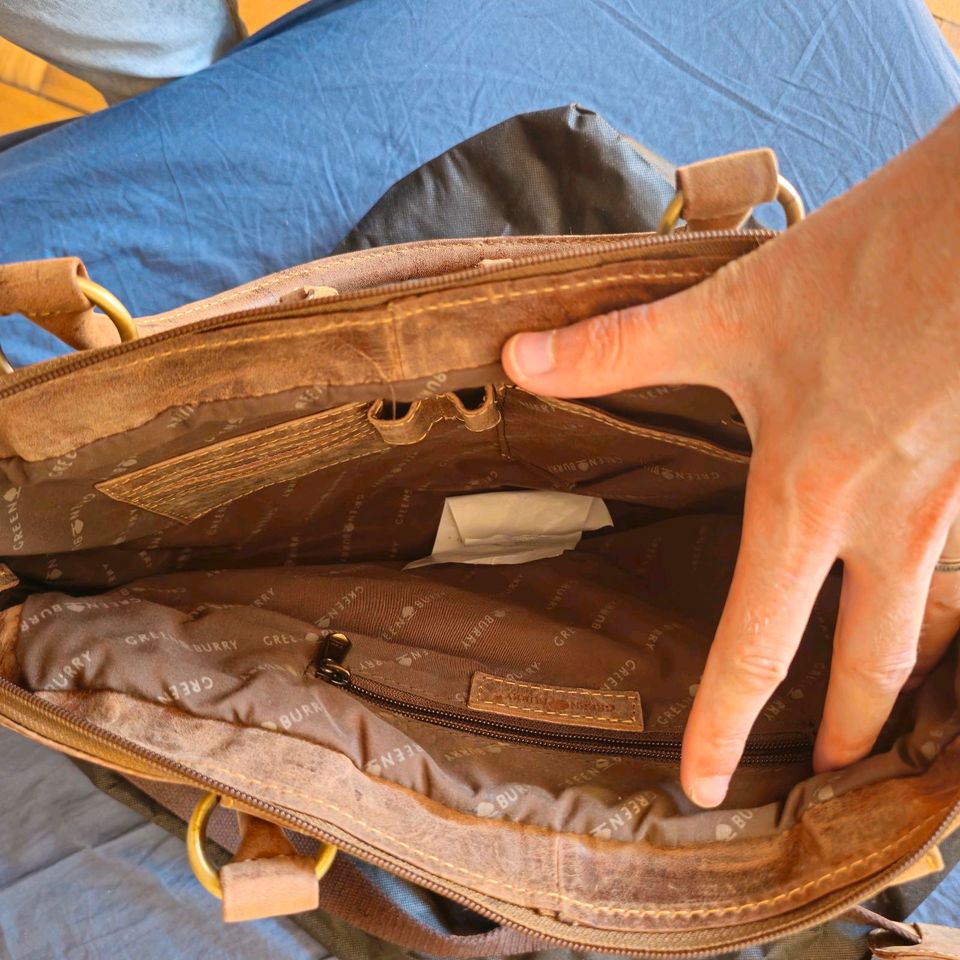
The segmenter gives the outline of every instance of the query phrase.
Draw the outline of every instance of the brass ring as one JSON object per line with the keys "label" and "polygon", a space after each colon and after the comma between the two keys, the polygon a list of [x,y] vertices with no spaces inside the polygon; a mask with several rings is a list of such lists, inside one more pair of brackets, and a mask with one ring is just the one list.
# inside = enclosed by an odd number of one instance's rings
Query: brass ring
{"label": "brass ring", "polygon": [[[189,862],[196,877],[205,890],[218,899],[224,898],[219,873],[208,858],[205,845],[206,830],[210,817],[220,801],[219,795],[214,792],[208,792],[200,799],[191,816],[187,828],[186,843]],[[318,881],[324,877],[330,868],[337,854],[337,848],[330,844],[322,844],[315,865],[315,874]]]}
{"label": "brass ring", "polygon": [[119,299],[105,288],[86,277],[77,276],[77,284],[81,292],[113,322],[120,334],[121,342],[128,342],[138,339],[138,330],[129,312]]}
{"label": "brass ring", "polygon": [[[804,205],[799,193],[793,185],[779,174],[777,179],[778,185],[776,199],[783,209],[788,227],[802,220],[805,215]],[[677,190],[664,212],[656,232],[661,235],[666,235],[673,232],[683,210],[684,200],[682,190]]]}

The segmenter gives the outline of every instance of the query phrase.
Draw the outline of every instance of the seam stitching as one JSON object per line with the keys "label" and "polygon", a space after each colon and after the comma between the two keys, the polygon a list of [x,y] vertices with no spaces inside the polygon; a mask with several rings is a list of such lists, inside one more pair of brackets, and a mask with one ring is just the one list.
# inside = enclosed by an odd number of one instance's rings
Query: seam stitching
{"label": "seam stitching", "polygon": [[[898,839],[867,855],[773,897],[747,903],[720,907],[711,905],[695,908],[660,909],[654,908],[631,908],[602,905],[577,899],[568,895],[514,885],[498,877],[491,877],[442,859],[409,843],[354,815],[325,798],[324,805],[352,821],[427,859],[460,873],[522,893],[548,898],[594,909],[599,912],[630,916],[692,917],[702,915],[717,915],[742,913],[754,908],[769,905],[791,897],[836,876],[849,871],[902,845],[910,838],[941,817],[940,813],[931,815]],[[208,768],[222,772],[247,782],[273,788],[278,791],[316,802],[317,796],[267,781],[262,781],[214,764],[208,764]],[[205,765],[203,760],[193,760],[201,766]]]}
{"label": "seam stitching", "polygon": [[[267,334],[237,338],[220,342],[215,345],[216,349],[266,341],[288,340],[308,336],[314,336],[344,327],[355,329],[380,325],[447,308],[535,296],[536,294],[572,290],[590,286],[601,287],[631,280],[700,279],[711,275],[712,271],[701,271],[654,273],[635,271],[565,284],[532,288],[528,290],[514,290],[480,297],[441,302],[399,313],[394,316],[388,315],[364,320],[344,319],[307,330],[274,330]],[[122,367],[126,370],[173,356],[197,351],[196,345],[179,347],[134,360]],[[266,318],[250,318],[251,323],[263,322]]]}
{"label": "seam stitching", "polygon": [[599,412],[581,408],[575,404],[558,404],[544,398],[538,398],[542,404],[558,411],[593,420],[607,426],[670,445],[682,446],[713,457],[736,463],[749,463],[748,457],[698,440],[668,433],[664,431],[657,431],[623,422],[616,418]]}
{"label": "seam stitching", "polygon": [[[310,461],[292,454],[286,458],[278,457],[270,461],[270,466],[282,469],[292,464],[302,463],[309,468],[306,472],[313,472],[343,461],[339,459],[331,460]],[[205,482],[224,477],[225,469],[179,479],[172,482],[181,484],[185,480],[199,484],[204,482],[208,493],[212,488]],[[173,487],[167,488],[163,483],[148,492],[147,498],[164,500],[180,495],[181,491]],[[239,464],[226,478],[230,484],[242,484],[242,481],[251,477],[250,464]],[[346,459],[350,459],[370,453],[383,451],[371,450],[352,454]],[[278,480],[269,480],[263,485],[271,485],[277,482],[282,482],[282,478]],[[264,451],[258,451],[263,458],[268,454]],[[135,488],[132,492],[137,494],[143,492]],[[335,455],[337,450],[328,451]],[[215,485],[212,490],[219,489]]]}
{"label": "seam stitching", "polygon": [[590,688],[572,688],[539,684],[480,674],[478,681],[479,685],[491,684],[495,685],[499,684],[529,689],[549,692],[560,691],[573,694],[585,694],[593,697],[609,699],[623,699],[635,702],[639,697],[639,693],[633,692],[615,692],[594,690]]}
{"label": "seam stitching", "polygon": [[[317,264],[324,261],[316,261],[288,271],[279,271],[283,276],[283,281],[272,281],[268,279],[243,289],[214,295],[197,304],[168,311],[177,316],[171,320],[150,319],[144,324],[176,323],[178,319],[201,310],[216,307],[244,296],[271,290],[278,282],[282,284],[310,274],[317,270]],[[558,246],[571,245],[583,245],[583,237],[562,237],[551,238],[531,237],[524,238],[518,237],[508,240],[509,244]],[[382,251],[369,249],[353,252],[354,257],[366,259],[384,259],[395,258],[410,254],[409,250]],[[502,245],[504,241],[500,238],[477,238],[466,241],[444,241],[444,247],[464,247]],[[583,255],[588,255],[593,251],[586,249]]]}
{"label": "seam stitching", "polygon": [[[336,430],[341,424],[324,424],[301,427],[302,433],[291,437],[266,438],[260,443],[248,441],[247,448],[233,451],[219,459],[213,454],[214,463],[208,463],[210,447],[205,447],[182,456],[191,457],[190,461],[184,461],[176,466],[164,468],[165,460],[136,472],[142,474],[156,470],[159,475],[139,484],[133,474],[106,481],[102,484],[118,491],[131,489],[139,493],[152,493],[156,487],[163,487],[169,482],[181,482],[185,479],[195,482],[221,477],[229,469],[242,470],[278,448],[287,444],[292,440],[302,441],[316,438],[325,432]],[[365,432],[365,423],[350,424],[350,429],[337,436],[346,441]],[[191,472],[190,468],[198,464],[211,467],[206,471]],[[296,450],[289,453],[288,459],[301,451]]]}
{"label": "seam stitching", "polygon": [[[370,450],[311,468],[295,475],[277,480],[271,479],[250,488],[245,488],[222,499],[209,506],[201,499],[197,506],[202,508],[201,512],[188,513],[169,508],[171,503],[182,503],[177,490],[172,490],[169,495],[158,499],[152,499],[148,502],[141,502],[128,494],[129,499],[123,501],[145,509],[164,514],[182,522],[192,522],[211,510],[286,480],[291,480],[363,457],[386,452],[386,448],[382,450]],[[109,496],[109,491],[103,491]]]}
{"label": "seam stitching", "polygon": [[[177,468],[163,470],[163,462],[144,469],[152,470],[156,465],[158,476],[142,484],[131,478],[118,478],[125,482],[113,485],[113,489],[125,489],[151,496],[158,488],[162,489],[171,484],[187,481],[199,483],[212,479],[230,479],[239,471],[248,470],[264,458],[285,445],[286,438],[281,437],[230,457],[210,463],[198,455],[193,464],[187,465],[188,469],[183,469],[183,465]],[[275,465],[282,465],[297,457],[302,451],[298,449],[279,454],[270,462]],[[339,435],[340,440],[346,441],[363,434],[365,430],[361,423],[357,428]],[[322,439],[324,431],[316,430],[309,432],[305,431],[302,440]],[[208,467],[191,472],[189,467],[196,465],[199,460],[199,468]]]}
{"label": "seam stitching", "polygon": [[506,705],[490,700],[476,700],[469,706],[480,705],[486,705],[499,708],[509,715],[515,711],[547,716],[557,716],[572,719],[581,719],[623,724],[636,724],[636,717],[623,718],[609,717],[586,714],[576,714],[559,711],[553,711],[519,705]]}

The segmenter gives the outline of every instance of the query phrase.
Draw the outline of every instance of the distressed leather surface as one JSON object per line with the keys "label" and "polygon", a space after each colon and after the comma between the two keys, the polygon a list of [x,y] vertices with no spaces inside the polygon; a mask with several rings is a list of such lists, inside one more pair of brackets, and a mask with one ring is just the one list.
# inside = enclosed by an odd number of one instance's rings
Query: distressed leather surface
{"label": "distressed leather surface", "polygon": [[238,816],[240,824],[240,843],[232,860],[221,868],[220,875],[223,896],[222,913],[225,922],[238,922],[293,914],[315,909],[319,904],[319,887],[312,858],[298,853],[279,826],[241,812]]}
{"label": "distressed leather surface", "polygon": [[78,276],[87,277],[87,271],[77,257],[64,258],[6,264],[0,264],[0,315],[22,313],[77,350],[108,346],[121,342],[115,325],[103,314],[94,311],[91,303],[75,283]]}

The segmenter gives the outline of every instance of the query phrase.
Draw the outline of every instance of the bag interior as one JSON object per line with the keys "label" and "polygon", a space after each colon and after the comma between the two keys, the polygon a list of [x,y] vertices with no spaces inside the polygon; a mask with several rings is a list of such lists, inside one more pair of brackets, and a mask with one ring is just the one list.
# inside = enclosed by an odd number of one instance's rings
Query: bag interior
{"label": "bag interior", "polygon": [[[22,608],[14,672],[24,688],[82,713],[86,694],[110,691],[202,718],[266,730],[338,751],[364,772],[421,794],[459,812],[600,838],[678,845],[783,830],[809,805],[878,780],[921,771],[955,735],[955,650],[919,690],[903,694],[869,761],[840,772],[813,777],[810,756],[828,680],[840,571],[830,575],[789,675],[761,713],[723,811],[699,812],[684,796],[677,781],[680,739],[723,605],[736,557],[748,448],[744,431],[727,416],[714,426],[729,430],[726,444],[712,440],[709,420],[700,431],[666,429],[642,411],[642,395],[582,404],[547,400],[511,387],[463,392],[454,400],[465,413],[495,410],[495,425],[471,430],[457,418],[436,422],[419,442],[396,444],[233,500],[186,525],[95,494],[66,522],[74,537],[86,529],[130,528],[130,538],[98,547],[27,557],[13,565],[32,589]],[[615,525],[585,535],[576,548],[559,556],[516,565],[442,564],[404,571],[405,563],[430,554],[446,496],[506,489],[556,489],[604,498]],[[471,679],[478,670],[521,686],[544,685],[593,691],[611,699],[639,693],[643,730],[581,719],[567,724],[468,709]],[[355,680],[380,697],[373,700],[327,681],[316,671],[318,652],[332,631],[344,633],[353,644],[345,662]],[[181,446],[193,412],[186,409],[137,432],[142,445]],[[375,413],[386,429],[415,420],[417,405],[383,403]],[[84,472],[78,455],[63,462],[57,477]],[[229,420],[199,426],[211,440],[231,427]]]}

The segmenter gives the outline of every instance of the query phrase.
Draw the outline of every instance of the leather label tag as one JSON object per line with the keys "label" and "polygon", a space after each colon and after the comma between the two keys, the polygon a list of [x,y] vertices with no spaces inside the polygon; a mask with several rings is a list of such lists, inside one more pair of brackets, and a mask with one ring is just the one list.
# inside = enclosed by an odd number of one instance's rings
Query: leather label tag
{"label": "leather label tag", "polygon": [[534,721],[609,730],[644,731],[641,696],[636,691],[614,691],[546,685],[498,677],[478,671],[473,674],[467,705],[472,710]]}

